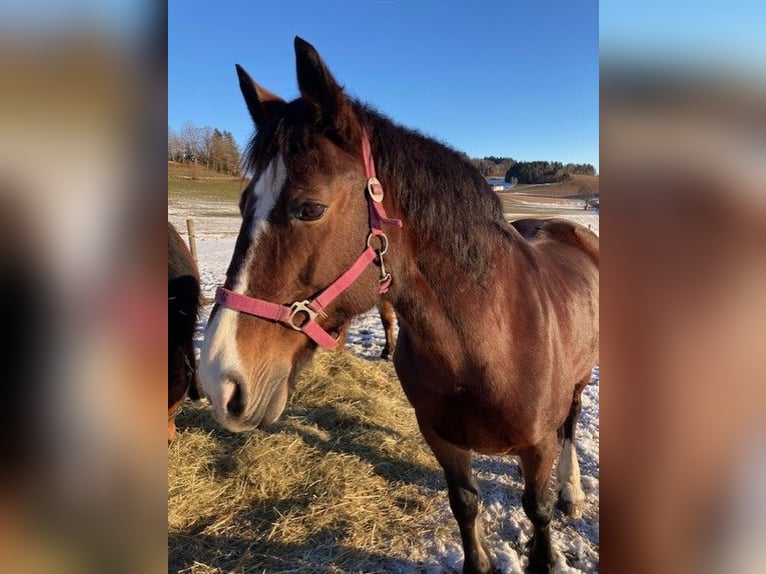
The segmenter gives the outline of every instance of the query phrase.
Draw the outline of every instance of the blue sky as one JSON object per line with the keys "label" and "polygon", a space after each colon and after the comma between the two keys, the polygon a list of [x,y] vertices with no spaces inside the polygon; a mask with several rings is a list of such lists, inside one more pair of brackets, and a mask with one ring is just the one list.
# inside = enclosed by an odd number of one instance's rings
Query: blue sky
{"label": "blue sky", "polygon": [[757,78],[762,82],[766,68],[766,35],[763,30],[766,19],[766,4],[761,0],[741,0],[734,2],[720,2],[693,0],[621,0],[617,2],[602,2],[600,12],[601,56],[660,65],[672,65],[705,73],[722,71]]}
{"label": "blue sky", "polygon": [[313,44],[346,90],[403,125],[413,127],[475,157],[490,155],[513,157],[518,160],[546,160],[598,164],[598,3],[594,0],[563,1],[517,0],[443,1],[431,0],[353,0],[204,2],[171,0],[169,4],[168,123],[177,130],[187,121],[231,131],[240,144],[244,144],[252,133],[252,125],[239,92],[234,66],[238,62],[264,87],[288,100],[298,96],[292,40],[296,34]]}

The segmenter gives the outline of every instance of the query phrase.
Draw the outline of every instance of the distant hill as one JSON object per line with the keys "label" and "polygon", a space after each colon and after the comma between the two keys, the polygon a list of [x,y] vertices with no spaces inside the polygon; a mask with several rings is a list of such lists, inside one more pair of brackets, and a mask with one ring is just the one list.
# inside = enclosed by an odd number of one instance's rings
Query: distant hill
{"label": "distant hill", "polygon": [[589,175],[572,174],[569,178],[562,182],[547,184],[518,184],[512,189],[502,193],[512,194],[516,193],[549,197],[574,198],[582,199],[586,198],[591,199],[599,196],[599,176]]}

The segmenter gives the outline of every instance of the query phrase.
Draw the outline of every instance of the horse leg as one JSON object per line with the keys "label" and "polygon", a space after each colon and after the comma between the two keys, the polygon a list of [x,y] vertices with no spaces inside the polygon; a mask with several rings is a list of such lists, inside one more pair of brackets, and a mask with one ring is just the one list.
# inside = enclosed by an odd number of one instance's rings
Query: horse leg
{"label": "horse leg", "polygon": [[386,360],[392,357],[395,345],[394,331],[395,319],[395,313],[392,304],[388,301],[381,299],[377,306],[385,333],[386,342],[381,353],[381,358]]}
{"label": "horse leg", "polygon": [[523,509],[533,525],[534,529],[527,572],[535,574],[547,574],[554,571],[554,559],[552,547],[550,529],[553,507],[553,497],[550,488],[550,480],[553,464],[555,460],[558,443],[556,433],[551,433],[538,444],[520,450],[520,456],[525,484],[522,499]]}
{"label": "horse leg", "polygon": [[185,365],[189,379],[189,387],[187,393],[188,398],[194,401],[197,401],[201,399],[196,362],[193,344],[191,341],[184,349],[185,357]]}
{"label": "horse leg", "polygon": [[[168,419],[168,428],[167,433],[168,447],[172,443],[175,438],[176,431],[176,427],[174,417]],[[171,417],[172,409],[169,409],[169,417]]]}
{"label": "horse leg", "polygon": [[496,572],[490,553],[482,534],[478,517],[479,495],[478,486],[472,472],[470,451],[461,449],[441,439],[430,427],[419,421],[421,432],[445,473],[448,489],[450,506],[459,527],[464,550],[463,574],[486,574]]}
{"label": "horse leg", "polygon": [[575,445],[576,426],[581,412],[581,394],[590,377],[583,382],[579,382],[575,388],[569,414],[565,422],[559,430],[559,435],[563,437],[563,444],[557,468],[557,478],[558,506],[568,515],[574,518],[581,518],[585,497],[581,485],[580,470]]}
{"label": "horse leg", "polygon": [[333,351],[338,352],[343,352],[347,343],[350,329],[350,321],[343,324],[340,329],[338,333],[337,341],[336,345],[332,349]]}

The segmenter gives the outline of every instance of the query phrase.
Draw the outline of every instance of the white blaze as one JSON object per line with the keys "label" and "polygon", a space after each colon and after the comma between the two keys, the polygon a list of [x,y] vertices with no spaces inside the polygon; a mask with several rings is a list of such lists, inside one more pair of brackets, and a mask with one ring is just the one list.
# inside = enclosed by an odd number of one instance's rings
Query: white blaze
{"label": "white blaze", "polygon": [[[222,422],[226,417],[225,406],[235,390],[235,384],[228,379],[228,373],[237,373],[246,380],[247,376],[237,349],[236,338],[238,312],[219,306],[216,314],[207,326],[199,364],[199,374],[204,393],[208,396],[213,406],[215,418]],[[286,169],[282,158],[278,156],[265,169],[258,180],[247,193],[254,193],[256,208],[248,231],[250,239],[245,257],[232,286],[234,292],[244,294],[248,284],[248,272],[257,243],[263,233],[268,227],[268,218],[279,196],[286,179]]]}

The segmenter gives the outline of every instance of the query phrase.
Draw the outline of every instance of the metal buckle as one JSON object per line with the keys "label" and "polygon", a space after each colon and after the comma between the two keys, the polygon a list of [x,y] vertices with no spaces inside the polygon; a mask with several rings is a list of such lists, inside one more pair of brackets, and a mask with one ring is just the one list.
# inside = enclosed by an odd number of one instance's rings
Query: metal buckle
{"label": "metal buckle", "polygon": [[[388,249],[388,240],[386,235],[383,231],[376,234],[372,232],[370,232],[367,237],[367,244],[368,248],[371,248],[378,252],[379,256],[385,254]],[[380,248],[376,249],[371,245],[371,241],[373,237],[379,238],[381,244]]]}
{"label": "metal buckle", "polygon": [[369,177],[367,183],[367,190],[370,197],[374,202],[379,203],[383,202],[384,193],[382,185],[380,181],[375,177]]}
{"label": "metal buckle", "polygon": [[[306,324],[314,320],[318,314],[318,313],[309,307],[311,302],[308,300],[298,302],[294,302],[290,307],[290,314],[287,322],[289,326],[298,331],[302,332]],[[297,325],[294,320],[299,313],[305,313],[306,317],[306,320]]]}
{"label": "metal buckle", "polygon": [[381,283],[387,281],[391,276],[386,270],[385,264],[382,255],[383,254],[378,250],[378,260],[380,268],[379,280]]}

